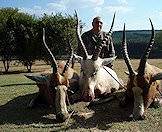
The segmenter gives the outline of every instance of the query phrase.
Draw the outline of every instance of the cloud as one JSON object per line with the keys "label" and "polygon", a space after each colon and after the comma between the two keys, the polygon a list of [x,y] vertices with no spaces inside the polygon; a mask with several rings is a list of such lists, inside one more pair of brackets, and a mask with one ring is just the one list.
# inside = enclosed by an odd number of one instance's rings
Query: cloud
{"label": "cloud", "polygon": [[62,4],[63,2],[64,1],[65,4],[66,2],[66,6],[78,8],[87,8],[88,6],[88,8],[100,6],[104,4],[104,0],[79,0],[79,2],[76,0],[68,0],[68,3],[67,0],[66,1],[64,0],[62,0]]}
{"label": "cloud", "polygon": [[96,7],[95,6],[94,11],[95,16],[100,14],[100,13],[102,9],[101,7]]}
{"label": "cloud", "polygon": [[162,11],[160,11],[159,14],[162,18]]}
{"label": "cloud", "polygon": [[47,9],[50,11],[64,11],[66,9],[66,5],[65,7],[64,3],[48,3],[47,5]]}
{"label": "cloud", "polygon": [[[47,3],[47,4],[41,7],[42,6],[35,5],[34,7],[28,8],[23,8],[25,7],[20,8],[22,12],[23,11],[26,12],[30,14],[34,14],[38,16],[39,16],[45,13],[48,14],[59,12],[65,12],[70,10],[71,11],[75,9],[85,10],[85,8],[87,8],[89,12],[90,10],[94,12],[92,13],[96,15],[101,15],[101,12],[105,12],[114,13],[116,11],[123,12],[127,12],[131,10],[132,10],[129,6],[128,8],[128,4],[127,0],[117,0],[117,2],[113,2],[101,0],[80,0],[79,2],[76,0],[59,0],[61,1]],[[115,4],[112,4],[113,3]],[[106,6],[107,5],[109,6]]]}
{"label": "cloud", "polygon": [[20,12],[24,12],[32,15],[40,16],[44,14],[44,13],[49,14],[53,13],[51,12],[50,12],[44,9],[40,6],[33,6],[32,8],[28,8],[22,7],[19,8]]}
{"label": "cloud", "polygon": [[41,6],[36,5],[30,8],[22,7],[18,8],[21,10],[19,11],[25,12],[30,14],[34,14],[38,16],[39,16],[45,13],[48,14],[59,12],[66,12],[67,10],[82,9],[86,8],[89,9],[93,10],[96,14],[100,14],[98,13],[101,12],[101,8],[103,4],[104,6],[104,0],[80,0],[79,2],[76,0],[59,0],[61,1],[57,1],[48,3],[45,5],[41,7]]}
{"label": "cloud", "polygon": [[64,0],[61,1],[56,3],[47,3],[44,7],[44,8],[40,6],[38,6],[36,5],[30,8],[27,8],[23,7],[19,8],[21,12],[23,12],[28,13],[33,15],[34,13],[36,16],[40,16],[45,13],[49,15],[52,13],[61,12],[62,12],[66,9],[65,2],[64,1],[66,0],[62,1]]}
{"label": "cloud", "polygon": [[104,9],[109,11],[107,12],[114,13],[116,11],[122,13],[120,12],[124,13],[130,11],[132,11],[134,9],[126,6],[118,5],[113,5],[111,6],[104,7],[106,8]]}
{"label": "cloud", "polygon": [[95,6],[99,6],[104,4],[104,0],[87,0],[85,1],[91,3],[89,4],[94,4]]}
{"label": "cloud", "polygon": [[19,8],[20,12],[24,12],[30,14],[34,15],[32,14],[34,14],[38,16],[41,16],[39,15],[43,12],[40,6],[35,6],[32,8],[27,8],[23,7]]}
{"label": "cloud", "polygon": [[128,4],[127,0],[117,0],[119,4],[126,5]]}

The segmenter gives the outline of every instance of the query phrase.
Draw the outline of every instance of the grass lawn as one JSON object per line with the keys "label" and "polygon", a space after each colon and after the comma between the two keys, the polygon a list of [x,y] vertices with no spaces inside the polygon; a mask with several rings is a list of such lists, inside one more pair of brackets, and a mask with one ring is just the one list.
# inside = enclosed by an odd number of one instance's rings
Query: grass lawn
{"label": "grass lawn", "polygon": [[[76,111],[77,113],[72,116],[69,121],[64,123],[60,123],[56,122],[53,108],[49,109],[45,108],[39,108],[31,109],[27,107],[27,106],[31,99],[35,97],[37,93],[38,89],[34,82],[24,77],[26,69],[21,65],[16,66],[12,64],[11,73],[9,74],[1,74],[0,77],[0,131],[10,131],[8,132],[15,131],[41,131],[39,132],[46,131],[103,131],[122,132],[120,131],[128,132],[132,131],[133,132],[141,131],[148,132],[162,132],[162,108],[153,109],[155,108],[149,108],[147,112],[147,116],[145,120],[141,121],[129,121],[128,117],[130,113],[130,108],[120,108],[118,105],[118,100],[114,100],[110,102],[100,105],[94,106],[90,108],[87,108],[88,103],[80,102],[67,107]],[[114,69],[117,73],[119,77],[123,79],[125,83],[127,78],[127,77],[124,73],[125,70],[127,70],[125,64],[122,60],[116,60],[114,64]],[[50,66],[37,62],[33,67],[33,72],[41,72],[50,69]],[[148,62],[162,68],[162,59],[152,59]],[[133,60],[132,63],[135,69],[136,68],[140,60]],[[0,63],[0,71],[2,72],[4,67]],[[79,66],[76,66],[77,71]]]}

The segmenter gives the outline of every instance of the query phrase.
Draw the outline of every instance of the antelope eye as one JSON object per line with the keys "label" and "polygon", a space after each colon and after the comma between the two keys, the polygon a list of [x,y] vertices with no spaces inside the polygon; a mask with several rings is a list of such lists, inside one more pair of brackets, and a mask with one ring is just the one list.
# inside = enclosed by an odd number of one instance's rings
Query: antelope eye
{"label": "antelope eye", "polygon": [[92,74],[92,76],[95,76],[97,72],[95,70]]}
{"label": "antelope eye", "polygon": [[95,71],[92,75],[94,75],[92,76],[96,75],[96,73]]}
{"label": "antelope eye", "polygon": [[85,72],[83,70],[83,76],[86,76]]}

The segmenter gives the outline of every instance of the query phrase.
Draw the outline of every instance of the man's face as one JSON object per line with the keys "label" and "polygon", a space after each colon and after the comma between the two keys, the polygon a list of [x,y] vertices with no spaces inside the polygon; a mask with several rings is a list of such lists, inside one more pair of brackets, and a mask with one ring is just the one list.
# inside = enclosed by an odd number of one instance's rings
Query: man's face
{"label": "man's face", "polygon": [[94,30],[98,32],[101,31],[103,23],[101,21],[95,20],[97,21],[93,21],[92,25]]}

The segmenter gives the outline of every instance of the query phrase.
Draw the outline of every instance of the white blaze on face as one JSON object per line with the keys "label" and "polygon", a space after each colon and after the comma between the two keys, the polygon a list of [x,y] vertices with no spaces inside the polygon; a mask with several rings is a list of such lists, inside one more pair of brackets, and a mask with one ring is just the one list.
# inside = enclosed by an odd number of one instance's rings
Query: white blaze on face
{"label": "white blaze on face", "polygon": [[82,90],[82,94],[84,99],[90,101],[100,94],[111,93],[111,89],[119,90],[119,80],[115,72],[111,69],[107,67],[102,65],[103,60],[99,58],[95,61],[91,59],[83,60],[82,59],[81,68],[82,66],[82,71],[79,82],[80,85]]}
{"label": "white blaze on face", "polygon": [[92,74],[98,70],[102,65],[102,63],[101,59],[96,59],[98,60],[94,61],[92,59],[88,59],[86,60],[82,60],[81,66],[83,71],[84,71],[85,74],[88,78],[92,76]]}
{"label": "white blaze on face", "polygon": [[97,74],[95,73],[99,71],[98,70],[102,64],[103,63],[99,61],[102,61],[99,59],[95,61],[91,59],[86,59],[88,60],[82,60],[81,66],[83,71],[83,74],[81,74],[80,83],[81,88],[82,86],[82,92],[85,99],[88,98],[93,99],[95,98],[94,91],[97,81],[95,76],[93,76]]}
{"label": "white blaze on face", "polygon": [[132,89],[134,96],[134,101],[133,116],[136,120],[137,119],[143,116],[144,112],[144,103],[142,93],[142,89],[139,87],[133,87]]}
{"label": "white blaze on face", "polygon": [[96,83],[97,82],[93,81],[90,77],[89,79],[88,87],[89,89],[88,88],[88,93],[89,95],[87,96],[91,97],[92,101],[95,97],[95,95],[94,91]]}
{"label": "white blaze on face", "polygon": [[68,112],[66,104],[66,95],[67,87],[63,85],[60,85],[54,88],[56,88],[55,106],[56,106],[56,117],[57,115],[59,119],[60,117],[61,120],[65,120],[68,116]]}

